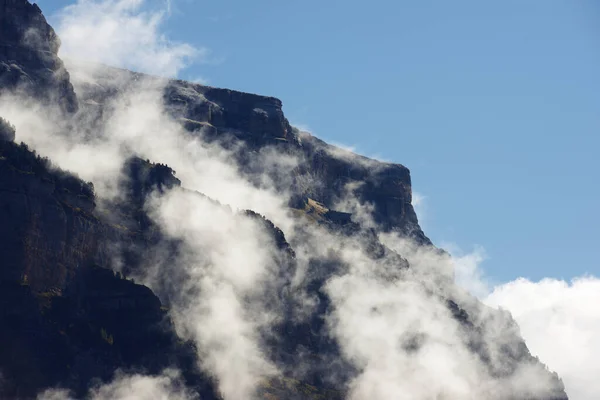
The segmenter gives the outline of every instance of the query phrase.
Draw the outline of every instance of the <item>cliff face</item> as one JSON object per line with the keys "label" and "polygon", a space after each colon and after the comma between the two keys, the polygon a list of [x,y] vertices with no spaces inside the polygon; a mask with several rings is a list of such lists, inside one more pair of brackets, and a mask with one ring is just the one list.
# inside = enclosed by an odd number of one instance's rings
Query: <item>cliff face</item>
{"label": "cliff face", "polygon": [[[345,200],[350,197],[357,200],[360,206],[372,205],[372,217],[380,229],[387,231],[397,231],[424,244],[431,244],[419,226],[417,217],[412,204],[412,192],[410,172],[404,165],[382,162],[351,153],[328,144],[311,135],[291,127],[283,112],[281,101],[275,98],[209,87],[178,80],[165,81],[163,97],[165,109],[187,129],[192,133],[201,132],[205,140],[220,142],[225,148],[236,149],[235,142],[244,142],[244,148],[236,154],[241,173],[252,179],[261,174],[270,174],[273,181],[291,194],[290,203],[293,207],[304,208],[309,198],[319,201],[330,208],[345,212],[352,212]],[[95,114],[107,106],[116,94],[149,76],[109,67],[85,64],[73,64],[75,75],[94,76],[99,84],[90,85],[88,80],[75,83],[83,108]],[[252,153],[269,146],[276,148],[278,152],[302,161],[294,171],[254,170],[251,164]],[[292,187],[288,186],[290,175],[293,179]]]}
{"label": "cliff face", "polygon": [[[136,284],[111,271],[111,246],[119,242],[146,241],[136,221],[137,214],[127,214],[127,221],[139,229],[132,231],[103,218],[96,211],[93,187],[70,174],[53,168],[48,160],[38,156],[23,145],[0,141],[0,266],[0,335],[3,345],[0,351],[0,368],[4,379],[0,392],[1,398],[34,398],[41,389],[58,386],[66,387],[83,396],[93,379],[110,380],[117,369],[143,369],[149,373],[159,374],[163,369],[178,365],[186,372],[186,379],[201,392],[212,390],[196,369],[197,361],[193,347],[178,338],[159,299],[147,287]],[[143,164],[146,169],[135,168],[131,200],[145,187],[148,191],[158,181],[166,187],[178,182],[169,174],[164,177],[164,168],[133,160],[132,164]]]}
{"label": "cliff face", "polygon": [[23,399],[34,398],[41,390],[58,386],[71,389],[76,397],[82,397],[95,379],[110,380],[118,368],[126,371],[143,369],[148,373],[160,374],[163,369],[178,366],[185,371],[189,381],[200,392],[205,390],[200,376],[195,369],[195,354],[192,346],[178,339],[157,297],[147,288],[116,276],[108,269],[82,267],[75,278],[65,291],[55,290],[37,292],[25,283],[1,282],[0,337],[3,343],[0,353],[0,364],[3,376],[3,384],[0,388],[0,397],[7,399]]}
{"label": "cliff face", "polygon": [[60,46],[60,40],[50,25],[48,25],[38,5],[21,0],[0,0],[0,91],[17,90],[22,93],[33,95],[38,100],[56,104],[65,112],[72,113],[77,110],[78,104],[74,91],[69,79],[69,75],[57,54]]}
{"label": "cliff face", "polygon": [[93,187],[65,173],[51,173],[49,161],[30,152],[26,145],[17,145],[11,142],[0,141],[0,217],[4,224],[4,229],[0,230],[0,248],[4,267],[0,273],[0,279],[16,282],[26,282],[36,290],[42,291],[51,288],[63,289],[79,264],[84,264],[92,260],[97,249],[97,220],[92,214],[95,205]]}
{"label": "cliff face", "polygon": [[278,140],[294,140],[292,129],[283,113],[281,101],[275,98],[198,85],[183,81],[170,81],[165,91],[164,97],[167,108],[178,117],[188,119],[191,124],[195,123],[214,128],[215,133],[234,132],[239,136],[244,135],[248,143],[255,146],[263,146]]}
{"label": "cliff face", "polygon": [[[184,191],[185,183],[176,178],[170,167],[132,156],[122,167],[121,196],[99,204],[93,185],[55,167],[22,144],[14,144],[14,130],[0,119],[0,371],[4,380],[0,386],[1,398],[34,398],[40,390],[58,386],[72,389],[80,398],[97,378],[108,382],[117,369],[158,375],[163,369],[174,366],[182,371],[185,384],[206,399],[218,398],[213,378],[197,370],[202,361],[195,346],[177,337],[168,313],[169,302],[182,290],[176,284],[190,278],[171,268],[160,272],[156,294],[126,277],[144,271],[154,252],[161,252],[166,260],[178,258],[182,241],[168,237],[147,212],[149,194],[161,196],[175,190]],[[410,171],[402,165],[381,162],[347,152],[291,127],[278,99],[173,80],[167,81],[107,66],[74,65],[73,77],[81,73],[94,76],[94,84],[74,79],[74,87],[57,53],[60,41],[37,7],[24,0],[0,0],[0,93],[8,92],[45,102],[55,101],[65,113],[90,122],[90,131],[99,127],[112,99],[141,80],[159,80],[165,110],[194,136],[202,135],[203,139],[230,150],[240,174],[258,185],[264,173],[286,194],[292,215],[316,224],[323,233],[338,238],[345,246],[360,248],[377,279],[392,284],[407,278],[412,267],[405,257],[380,243],[378,233],[395,232],[427,248],[432,245],[419,226],[412,204]],[[306,256],[305,292],[317,305],[301,319],[291,283],[299,264],[295,246],[307,251],[301,240],[312,233],[295,231],[296,242],[288,242],[284,231],[251,209],[239,213],[242,217],[258,222],[271,241],[278,286],[269,300],[283,311],[266,337],[265,350],[284,375],[259,384],[259,399],[343,399],[349,381],[360,372],[343,357],[339,342],[328,331],[327,320],[335,311],[327,283],[347,272],[348,263],[334,251]],[[440,293],[432,294],[448,310],[464,334],[467,347],[495,379],[510,379],[522,366],[543,370],[543,364],[530,355],[511,317]],[[561,381],[547,370],[540,373],[555,385],[553,394],[510,393],[506,399],[567,400]],[[287,171],[261,168],[261,151],[267,148],[299,162]],[[503,335],[497,346],[491,349],[484,334],[492,324]],[[418,352],[424,339],[418,336],[402,344],[408,354]],[[335,368],[338,381],[333,385],[324,378]],[[300,381],[293,379],[300,364],[307,370]],[[357,209],[368,210],[370,219],[356,213]]]}

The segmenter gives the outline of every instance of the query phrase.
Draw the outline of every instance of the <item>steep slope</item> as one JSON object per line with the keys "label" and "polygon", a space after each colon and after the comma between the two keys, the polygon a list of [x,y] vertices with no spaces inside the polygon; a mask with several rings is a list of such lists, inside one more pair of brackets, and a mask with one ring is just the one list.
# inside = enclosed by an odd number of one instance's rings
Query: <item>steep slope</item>
{"label": "steep slope", "polygon": [[64,112],[71,113],[77,111],[78,105],[74,91],[69,79],[69,75],[57,54],[60,46],[60,40],[50,25],[48,25],[38,6],[22,0],[0,0],[0,92],[9,90],[31,95],[50,104],[57,104]]}
{"label": "steep slope", "polygon": [[[343,201],[349,197],[358,200],[358,206],[372,205],[371,215],[380,230],[397,231],[414,239],[423,244],[432,244],[420,228],[412,203],[412,194],[410,172],[404,165],[382,162],[355,154],[328,144],[309,134],[292,127],[284,116],[281,101],[275,98],[210,87],[178,80],[166,81],[116,68],[72,61],[74,81],[84,111],[93,115],[102,114],[105,107],[110,107],[110,101],[144,79],[162,81],[164,106],[167,112],[182,123],[192,133],[201,134],[204,140],[220,142],[224,147],[234,150],[238,147],[237,158],[240,170],[249,178],[259,181],[262,174],[270,175],[274,182],[291,193],[290,206],[303,209],[310,197],[334,209],[338,206],[349,208],[341,211],[352,211]],[[257,158],[256,152],[268,147],[276,148],[278,152],[303,160],[294,171],[280,171],[267,169],[252,161]],[[244,144],[243,149],[234,144],[240,142]]]}
{"label": "steep slope", "polygon": [[195,368],[195,352],[192,346],[179,340],[159,299],[146,287],[138,285],[111,271],[107,246],[116,241],[128,240],[135,232],[122,232],[122,227],[101,221],[95,213],[95,197],[92,186],[67,173],[53,168],[48,160],[38,156],[23,145],[17,145],[9,141],[0,141],[0,258],[2,262],[0,273],[0,335],[3,345],[0,351],[0,366],[4,379],[0,392],[2,398],[31,398],[44,388],[58,386],[69,387],[77,394],[84,394],[93,378],[110,379],[118,368],[140,370],[155,374],[178,364],[187,372],[187,379],[201,391],[205,391],[201,377]]}
{"label": "steep slope", "polygon": [[[205,399],[219,398],[219,377],[205,368],[207,352],[196,344],[178,337],[168,309],[196,292],[183,290],[186,283],[197,278],[182,267],[190,262],[189,245],[208,252],[215,244],[201,235],[191,238],[171,234],[153,211],[152,203],[178,194],[194,201],[212,201],[211,211],[224,214],[239,224],[250,224],[264,236],[260,245],[268,249],[263,261],[272,267],[273,279],[264,283],[261,300],[279,316],[258,330],[258,345],[280,374],[266,376],[249,398],[337,399],[353,395],[357,381],[377,360],[348,344],[348,332],[337,335],[347,296],[354,295],[357,282],[373,288],[366,294],[417,292],[403,308],[388,300],[374,306],[367,302],[349,313],[367,313],[376,323],[391,309],[393,319],[416,319],[392,346],[416,369],[423,360],[418,356],[446,343],[453,357],[477,364],[479,374],[494,385],[481,392],[491,399],[567,400],[561,380],[531,356],[509,314],[487,308],[455,287],[450,276],[412,262],[411,255],[385,246],[379,239],[386,232],[408,240],[434,259],[444,261],[444,253],[434,248],[420,228],[412,204],[410,171],[402,165],[376,161],[339,149],[290,126],[278,99],[154,77],[104,66],[73,63],[73,85],[57,54],[59,41],[37,7],[24,0],[0,0],[0,93],[7,91],[25,101],[57,102],[67,119],[92,138],[100,134],[116,97],[144,81],[161,90],[164,110],[192,136],[227,150],[240,175],[259,189],[265,177],[286,199],[295,222],[287,233],[253,210],[235,211],[185,187],[170,167],[132,156],[123,163],[118,196],[106,199],[96,195],[93,185],[57,168],[24,145],[13,144],[14,132],[0,123],[0,318],[0,370],[4,378],[0,393],[5,398],[34,398],[37,392],[50,387],[69,387],[79,398],[98,380],[109,381],[117,370],[157,375],[170,366],[183,371],[182,381]],[[296,160],[292,167],[270,167],[267,162],[270,153]],[[151,273],[153,291],[124,277]],[[434,338],[424,325],[435,324],[436,320],[447,320],[446,330]],[[249,295],[237,299],[246,306],[256,300]],[[205,220],[209,231],[223,221]],[[386,398],[375,388],[366,397]],[[420,315],[429,313],[425,324],[420,324]],[[525,381],[532,376],[539,380],[535,385]],[[381,387],[387,376],[381,371]]]}

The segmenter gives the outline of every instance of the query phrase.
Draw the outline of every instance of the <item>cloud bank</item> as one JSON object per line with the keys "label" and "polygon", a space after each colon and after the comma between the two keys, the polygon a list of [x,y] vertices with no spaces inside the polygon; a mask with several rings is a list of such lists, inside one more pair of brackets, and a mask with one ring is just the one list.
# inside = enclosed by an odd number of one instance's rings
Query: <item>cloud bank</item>
{"label": "cloud bank", "polygon": [[569,282],[548,278],[535,282],[522,278],[496,287],[484,300],[490,306],[505,308],[510,311],[520,326],[521,332],[533,354],[538,356],[560,375],[564,382],[570,398],[574,400],[590,400],[600,398],[600,358],[600,306],[600,279],[591,276],[577,278]]}

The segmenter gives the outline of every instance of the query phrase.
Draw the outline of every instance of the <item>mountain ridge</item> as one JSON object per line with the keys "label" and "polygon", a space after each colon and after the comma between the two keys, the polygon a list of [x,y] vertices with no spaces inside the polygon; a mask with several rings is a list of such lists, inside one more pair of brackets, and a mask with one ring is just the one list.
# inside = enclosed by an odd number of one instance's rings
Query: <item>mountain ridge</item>
{"label": "mountain ridge", "polygon": [[[69,119],[89,121],[86,134],[99,131],[116,95],[143,80],[159,80],[166,83],[160,92],[165,112],[182,125],[189,135],[228,150],[237,172],[259,189],[265,176],[284,195],[291,214],[311,222],[288,233],[254,210],[235,211],[201,193],[188,189],[171,168],[133,155],[122,165],[120,196],[107,201],[96,194],[94,186],[58,169],[24,145],[15,144],[11,134],[0,140],[0,217],[5,223],[0,229],[1,287],[0,339],[9,344],[0,353],[0,368],[6,380],[0,387],[0,394],[9,398],[35,398],[40,391],[57,387],[69,388],[77,397],[85,397],[98,381],[109,382],[118,370],[158,375],[173,365],[183,372],[182,382],[206,399],[224,397],[219,379],[205,369],[205,355],[189,337],[184,337],[168,310],[186,296],[185,282],[194,278],[188,270],[164,269],[152,289],[127,279],[145,274],[159,252],[163,263],[177,265],[188,244],[185,236],[173,235],[148,206],[153,201],[168,201],[171,195],[209,202],[240,225],[258,226],[267,251],[265,262],[274,264],[276,279],[264,286],[261,299],[282,316],[270,325],[259,328],[262,348],[284,377],[268,377],[258,387],[257,398],[345,398],[364,366],[356,366],[339,339],[331,335],[332,315],[339,319],[330,285],[353,268],[341,253],[347,248],[357,249],[371,267],[368,278],[393,288],[419,272],[408,257],[380,243],[378,233],[394,233],[430,250],[433,245],[420,228],[413,208],[410,171],[400,164],[384,163],[343,151],[292,127],[284,116],[282,102],[275,98],[153,77],[116,68],[92,65],[92,71],[66,71],[58,55],[59,40],[37,6],[25,0],[0,0],[0,31],[17,50],[4,49],[0,56],[0,92],[53,104]],[[475,301],[455,298],[451,281],[441,280],[450,289],[424,286],[425,299],[434,298],[441,311],[450,313],[467,339],[466,348],[506,387],[492,388],[489,394],[504,399],[567,400],[560,379],[530,355],[510,316],[485,310]],[[509,380],[523,368],[547,379],[551,394],[515,392]],[[331,236],[339,243],[325,254],[299,259],[314,236],[313,229],[325,238]],[[399,344],[409,358],[429,342],[425,333],[409,333]],[[264,167],[265,148],[299,161],[289,169]],[[41,31],[41,52],[20,49],[23,42],[30,31]],[[293,286],[294,274],[302,260],[308,263],[303,290]],[[487,340],[488,325],[507,333],[497,340],[499,355]],[[296,301],[305,294],[317,303],[306,318]],[[78,75],[93,76],[92,81],[78,80]],[[382,311],[375,307],[368,312],[377,315]],[[252,302],[252,291],[243,300]],[[300,374],[299,364],[309,372]]]}

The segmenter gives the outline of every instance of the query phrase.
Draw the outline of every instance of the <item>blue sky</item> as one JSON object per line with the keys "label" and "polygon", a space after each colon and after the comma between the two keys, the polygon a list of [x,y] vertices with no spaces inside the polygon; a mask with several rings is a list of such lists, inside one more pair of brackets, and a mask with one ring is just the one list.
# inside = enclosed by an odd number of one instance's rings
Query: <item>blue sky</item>
{"label": "blue sky", "polygon": [[[314,134],[329,141],[354,147],[357,152],[404,164],[412,170],[413,189],[425,198],[418,207],[424,229],[436,244],[454,243],[467,252],[481,245],[489,256],[482,266],[492,281],[503,282],[522,276],[536,280],[545,277],[567,279],[585,274],[600,275],[597,251],[600,246],[600,156],[600,3],[593,1],[369,1],[338,1],[222,0],[217,2],[173,0],[170,15],[164,22],[164,33],[169,39],[209,49],[209,56],[181,72],[182,79],[206,79],[210,85],[275,96],[283,100],[285,113],[293,124],[308,127]],[[48,17],[72,1],[41,0],[40,5]]]}

